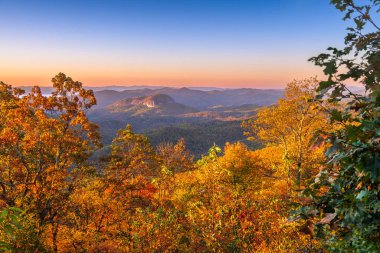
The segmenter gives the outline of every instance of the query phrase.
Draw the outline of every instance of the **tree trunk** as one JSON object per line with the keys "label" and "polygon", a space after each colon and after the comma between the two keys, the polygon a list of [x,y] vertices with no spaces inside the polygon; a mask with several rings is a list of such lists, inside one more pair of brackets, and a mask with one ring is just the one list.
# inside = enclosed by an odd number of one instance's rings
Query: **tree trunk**
{"label": "tree trunk", "polygon": [[58,252],[57,241],[58,228],[58,224],[54,224],[53,222],[52,227],[52,238],[53,248],[53,252],[56,253]]}
{"label": "tree trunk", "polygon": [[298,162],[297,165],[296,178],[297,190],[300,190],[301,188],[301,162]]}

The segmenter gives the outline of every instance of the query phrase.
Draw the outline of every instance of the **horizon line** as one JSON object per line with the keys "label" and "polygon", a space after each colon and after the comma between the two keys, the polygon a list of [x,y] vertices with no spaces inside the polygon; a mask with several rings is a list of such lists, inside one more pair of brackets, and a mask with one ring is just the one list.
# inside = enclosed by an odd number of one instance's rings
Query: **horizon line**
{"label": "horizon line", "polygon": [[[185,86],[180,85],[176,86],[172,85],[168,86],[162,85],[83,85],[83,87],[88,88],[97,88],[95,89],[104,88],[113,88],[111,87],[120,88],[134,88],[138,89],[149,88],[174,88],[179,89],[183,88],[194,89],[200,88],[205,89],[219,89],[223,90],[232,89],[250,89],[271,90],[282,90],[286,88],[286,85],[282,87],[273,87],[251,86],[228,86],[224,87],[212,86],[199,86],[201,85],[193,86],[189,86],[185,85]],[[11,85],[11,86],[20,88],[31,88],[37,86],[41,88],[53,88],[53,86],[51,85]]]}

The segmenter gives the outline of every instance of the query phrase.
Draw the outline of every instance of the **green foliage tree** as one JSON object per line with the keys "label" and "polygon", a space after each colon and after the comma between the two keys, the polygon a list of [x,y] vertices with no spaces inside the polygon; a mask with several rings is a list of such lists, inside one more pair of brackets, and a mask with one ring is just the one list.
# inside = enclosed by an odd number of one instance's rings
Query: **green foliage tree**
{"label": "green foliage tree", "polygon": [[[314,207],[323,219],[318,223],[326,232],[329,239],[330,250],[338,252],[380,252],[380,246],[380,84],[380,28],[376,23],[379,17],[380,5],[380,0],[359,1],[349,0],[332,0],[331,3],[339,10],[344,13],[344,20],[353,21],[353,26],[348,28],[348,33],[345,38],[345,45],[343,49],[328,47],[328,53],[323,53],[309,60],[322,67],[328,79],[319,83],[319,94],[318,99],[328,100],[332,105],[329,110],[332,122],[341,126],[339,130],[329,133],[327,140],[331,145],[327,153],[329,163],[319,175],[306,193],[314,196],[315,203]],[[352,82],[363,84],[364,94],[353,93],[347,85]],[[335,106],[339,102],[342,108]]]}

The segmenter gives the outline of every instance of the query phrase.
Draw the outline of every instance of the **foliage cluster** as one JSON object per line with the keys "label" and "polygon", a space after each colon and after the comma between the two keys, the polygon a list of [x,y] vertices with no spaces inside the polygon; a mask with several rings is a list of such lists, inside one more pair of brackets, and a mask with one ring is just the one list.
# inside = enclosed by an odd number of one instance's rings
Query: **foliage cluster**
{"label": "foliage cluster", "polygon": [[[183,140],[174,143],[162,143],[154,149],[145,135],[135,133],[130,125],[120,130],[111,145],[111,153],[100,161],[88,159],[99,143],[98,128],[86,118],[86,112],[95,102],[92,92],[84,89],[81,84],[60,73],[53,80],[55,90],[50,97],[43,97],[37,86],[31,93],[25,95],[20,91],[3,83],[1,87],[1,132],[0,137],[1,195],[4,217],[1,221],[4,251],[48,252],[165,252],[169,251],[192,252],[233,252],[256,251],[262,252],[311,251],[322,251],[321,244],[314,239],[308,223],[288,220],[289,211],[304,200],[293,190],[300,188],[311,175],[302,169],[302,181],[295,184],[289,182],[297,181],[294,173],[289,174],[287,160],[283,156],[283,146],[257,134],[267,147],[263,150],[251,151],[243,142],[227,143],[223,150],[215,145],[197,163],[187,149]],[[302,135],[307,141],[301,145],[310,155],[304,157],[301,164],[311,162],[315,164],[323,162],[318,148],[313,147],[311,137],[315,132],[302,131]],[[313,90],[308,86],[301,88],[300,82],[289,85],[290,90],[299,88],[299,92],[287,106],[296,105],[300,110],[309,106],[304,96]],[[262,109],[257,122],[263,122],[266,110],[281,110],[283,105],[268,109]],[[275,121],[259,125],[270,130],[276,127]],[[313,130],[326,123],[322,116],[314,119],[320,123],[313,126]],[[288,137],[287,141],[290,147],[296,146],[298,139]],[[24,210],[21,217],[13,207]],[[307,119],[316,117],[312,112]]]}
{"label": "foliage cluster", "polygon": [[[345,45],[343,49],[333,48],[328,48],[328,52],[309,59],[318,66],[322,66],[327,79],[319,83],[319,94],[317,98],[329,102],[326,108],[332,123],[341,126],[334,131],[326,131],[326,141],[330,143],[330,147],[326,153],[328,163],[304,194],[308,196],[312,196],[314,200],[313,205],[303,209],[309,215],[315,216],[322,218],[318,224],[320,234],[327,240],[331,250],[337,252],[380,252],[380,122],[380,28],[377,24],[380,10],[380,1],[376,0],[366,1],[340,0],[332,0],[331,3],[339,10],[345,14],[344,19],[352,22],[352,26],[347,29],[348,33],[345,38]],[[363,93],[352,92],[348,85],[353,82],[362,85]]]}

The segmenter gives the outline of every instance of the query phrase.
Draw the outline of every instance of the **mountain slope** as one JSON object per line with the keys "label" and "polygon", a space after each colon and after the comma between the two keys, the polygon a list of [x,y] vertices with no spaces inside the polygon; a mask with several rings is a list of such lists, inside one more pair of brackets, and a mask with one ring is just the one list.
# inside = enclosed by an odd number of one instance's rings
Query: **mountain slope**
{"label": "mountain slope", "polygon": [[107,118],[115,118],[142,117],[176,116],[184,114],[195,113],[199,111],[183,104],[176,103],[170,96],[163,94],[156,94],[150,96],[130,98],[120,100],[112,104],[105,107],[94,110],[93,114],[108,116]]}

